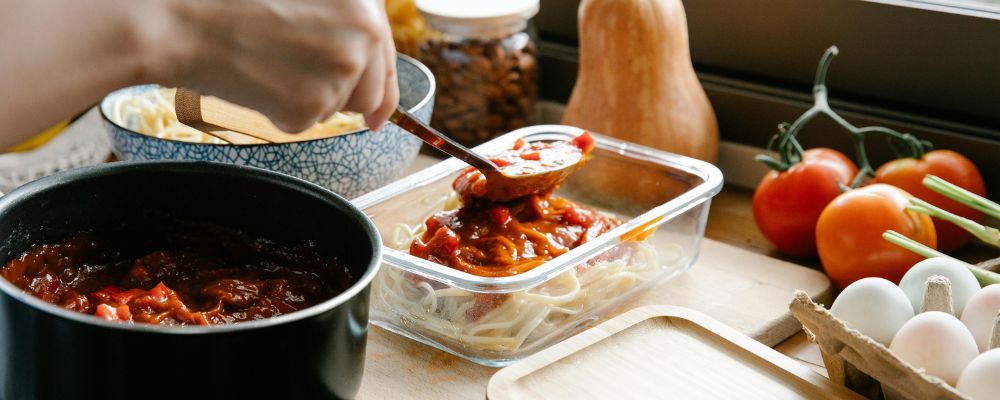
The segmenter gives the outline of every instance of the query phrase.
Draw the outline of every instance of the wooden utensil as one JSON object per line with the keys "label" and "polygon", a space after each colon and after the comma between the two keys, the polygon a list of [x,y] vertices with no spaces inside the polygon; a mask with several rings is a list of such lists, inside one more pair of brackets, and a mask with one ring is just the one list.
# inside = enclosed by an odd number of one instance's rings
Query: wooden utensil
{"label": "wooden utensil", "polygon": [[175,107],[178,120],[184,124],[233,144],[286,143],[326,138],[351,133],[356,131],[334,132],[314,127],[299,133],[287,133],[275,127],[267,117],[255,111],[213,97],[203,96],[189,89],[178,88],[175,97]]}
{"label": "wooden utensil", "polygon": [[582,164],[581,163],[569,164],[556,169],[550,169],[539,173],[512,175],[506,174],[491,161],[449,138],[428,125],[420,121],[402,109],[398,108],[390,117],[390,121],[399,126],[406,131],[418,137],[431,146],[465,162],[482,172],[486,178],[487,191],[484,197],[497,201],[504,201],[543,191],[558,185]]}
{"label": "wooden utensil", "polygon": [[797,398],[820,399],[861,399],[859,395],[823,377],[801,364],[705,315],[686,308],[669,306],[649,306],[633,310],[503,369],[493,376],[487,387],[487,395],[490,400],[561,398],[684,398]]}

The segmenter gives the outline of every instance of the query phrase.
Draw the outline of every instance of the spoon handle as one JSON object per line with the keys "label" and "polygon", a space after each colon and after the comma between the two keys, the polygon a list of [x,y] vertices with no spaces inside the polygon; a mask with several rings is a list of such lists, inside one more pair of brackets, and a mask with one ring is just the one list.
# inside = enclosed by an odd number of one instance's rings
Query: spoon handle
{"label": "spoon handle", "polygon": [[389,120],[406,131],[418,137],[426,143],[437,149],[466,163],[484,172],[499,172],[498,168],[491,161],[456,142],[439,132],[418,120],[407,112],[398,107],[390,117]]}

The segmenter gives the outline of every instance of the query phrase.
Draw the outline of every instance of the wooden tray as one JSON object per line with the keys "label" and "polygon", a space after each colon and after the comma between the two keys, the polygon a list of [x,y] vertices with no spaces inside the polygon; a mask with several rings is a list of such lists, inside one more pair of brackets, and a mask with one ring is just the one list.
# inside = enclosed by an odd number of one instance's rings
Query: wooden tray
{"label": "wooden tray", "polygon": [[800,398],[817,399],[862,398],[855,393],[830,381],[803,365],[748,337],[700,313],[686,308],[669,306],[648,306],[633,310],[523,360],[496,373],[488,384],[487,395],[490,400],[561,398],[684,398]]}

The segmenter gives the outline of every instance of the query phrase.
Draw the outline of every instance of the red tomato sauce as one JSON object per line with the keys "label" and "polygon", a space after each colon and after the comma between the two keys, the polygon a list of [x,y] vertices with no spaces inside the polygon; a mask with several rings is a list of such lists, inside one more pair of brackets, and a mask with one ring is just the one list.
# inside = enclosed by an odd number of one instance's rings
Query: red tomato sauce
{"label": "red tomato sauce", "polygon": [[86,232],[74,235],[60,243],[36,245],[16,259],[8,261],[0,272],[4,278],[42,300],[71,310],[94,315],[107,320],[169,325],[210,325],[255,320],[286,314],[312,306],[333,297],[347,288],[352,280],[348,271],[334,259],[321,256],[310,242],[287,247],[264,239],[255,239],[239,231],[203,224],[185,224],[156,233],[121,228],[107,235]]}
{"label": "red tomato sauce", "polygon": [[[545,188],[542,192],[503,202],[496,202],[480,197],[482,174],[473,169],[465,172],[456,179],[453,186],[463,199],[463,206],[458,209],[436,213],[427,220],[425,233],[411,244],[410,251],[412,255],[479,276],[500,277],[523,273],[575,248],[621,224],[618,219],[552,195],[556,187]],[[586,133],[571,141],[525,143],[520,139],[511,150],[504,151],[490,158],[507,170],[536,172],[538,168],[558,167],[565,162],[579,162],[593,147],[593,139]]]}
{"label": "red tomato sauce", "polygon": [[[566,174],[583,165],[587,156],[595,147],[595,141],[589,133],[585,132],[569,141],[545,142],[526,142],[520,137],[511,148],[492,155],[488,157],[504,175],[512,177],[538,174],[573,166]],[[531,194],[552,192],[562,179],[548,179],[536,182],[494,182],[495,187],[490,190],[487,185],[487,178],[482,172],[470,167],[464,171],[453,183],[453,188],[463,199],[488,197],[492,199],[500,198],[504,201]],[[565,174],[559,174],[551,178],[565,178]],[[487,192],[493,192],[492,196]]]}

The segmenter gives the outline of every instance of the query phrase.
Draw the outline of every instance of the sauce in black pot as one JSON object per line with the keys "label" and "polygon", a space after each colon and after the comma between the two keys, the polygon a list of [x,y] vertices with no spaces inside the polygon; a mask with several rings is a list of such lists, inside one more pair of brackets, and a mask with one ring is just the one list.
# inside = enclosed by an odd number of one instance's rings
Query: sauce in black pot
{"label": "sauce in black pot", "polygon": [[37,244],[20,256],[7,262],[0,273],[4,278],[41,299],[68,309],[111,320],[170,325],[200,325],[223,324],[260,319],[286,314],[312,306],[333,297],[347,289],[352,281],[347,269],[334,258],[323,257],[311,242],[288,245],[253,237],[240,231],[207,224],[175,222],[122,227],[100,232],[82,232],[55,244]]}

